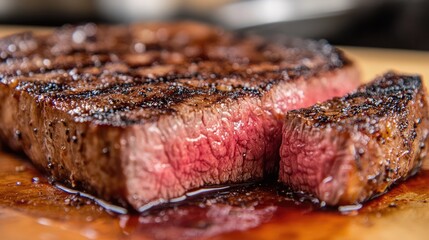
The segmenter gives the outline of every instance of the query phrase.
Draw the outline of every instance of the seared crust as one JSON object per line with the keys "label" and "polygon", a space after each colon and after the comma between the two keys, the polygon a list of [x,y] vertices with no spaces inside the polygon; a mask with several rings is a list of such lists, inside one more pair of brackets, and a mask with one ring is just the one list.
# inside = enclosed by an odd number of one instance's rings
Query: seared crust
{"label": "seared crust", "polygon": [[215,28],[185,22],[177,24],[146,24],[114,27],[89,24],[75,27],[64,27],[47,36],[35,36],[31,33],[18,34],[0,40],[0,78],[2,83],[18,91],[24,91],[43,102],[49,102],[58,109],[69,114],[77,121],[108,125],[121,126],[149,121],[156,121],[161,115],[177,113],[185,106],[191,106],[196,109],[211,106],[216,103],[245,96],[261,96],[279,81],[289,81],[302,77],[309,77],[350,64],[340,51],[323,41],[297,40],[292,39],[284,40],[281,44],[271,43],[256,37],[239,37]]}
{"label": "seared crust", "polygon": [[[425,94],[422,82],[419,76],[402,76],[392,72],[386,74],[369,84],[362,86],[354,92],[343,97],[338,97],[323,103],[317,104],[309,108],[305,108],[296,110],[292,110],[289,114],[296,114],[306,119],[310,120],[315,128],[324,128],[329,127],[338,129],[340,131],[346,131],[352,129],[362,131],[368,134],[378,134],[380,127],[379,123],[384,119],[395,116],[401,131],[409,126],[409,117],[410,111],[414,111],[418,109],[409,109],[409,101],[416,101],[417,94]],[[425,102],[423,98],[420,103],[422,110],[426,112],[424,106]],[[421,123],[421,118],[415,120]]]}
{"label": "seared crust", "polygon": [[323,41],[287,40],[281,43],[271,43],[256,37],[240,37],[209,26],[186,22],[170,24],[146,24],[126,26],[96,26],[92,24],[74,27],[64,27],[47,36],[34,36],[30,33],[19,34],[0,40],[0,112],[0,138],[15,150],[25,152],[36,166],[53,180],[70,187],[89,192],[103,199],[142,210],[153,204],[181,196],[191,189],[211,185],[259,180],[276,170],[283,117],[288,110],[309,106],[319,101],[342,95],[356,88],[359,82],[359,74],[355,67],[344,58],[341,52]]}
{"label": "seared crust", "polygon": [[[426,158],[428,150],[429,119],[428,106],[425,88],[420,77],[416,76],[401,75],[390,72],[368,84],[363,85],[354,92],[343,97],[334,99],[306,108],[292,111],[287,114],[283,141],[280,180],[298,190],[303,190],[313,194],[330,205],[353,204],[362,202],[383,193],[395,182],[403,180],[416,173],[422,165],[422,161]],[[299,183],[298,179],[306,179],[306,175],[293,169],[295,164],[301,166],[296,169],[310,168],[314,175],[319,177],[310,181],[304,180]],[[292,153],[302,151],[311,161],[305,158],[289,164]],[[304,141],[305,148],[299,150],[285,145],[293,141]],[[291,138],[292,129],[300,129],[299,135],[304,137]],[[310,148],[312,152],[305,153]]]}

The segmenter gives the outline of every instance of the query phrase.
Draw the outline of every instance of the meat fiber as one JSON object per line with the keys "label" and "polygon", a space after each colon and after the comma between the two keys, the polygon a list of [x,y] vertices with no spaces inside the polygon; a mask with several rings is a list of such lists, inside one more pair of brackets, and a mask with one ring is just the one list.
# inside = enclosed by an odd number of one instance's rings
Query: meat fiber
{"label": "meat fiber", "polygon": [[311,194],[330,205],[341,205],[356,204],[382,194],[393,184],[403,180],[417,172],[427,154],[429,123],[428,108],[425,89],[420,77],[389,73],[341,98],[336,98],[308,108],[292,111],[287,114],[283,131],[283,139],[280,152],[281,158],[279,180],[296,190],[304,191]]}
{"label": "meat fiber", "polygon": [[0,112],[0,138],[13,149],[25,152],[35,165],[58,183],[93,194],[103,199],[142,210],[154,204],[182,196],[188,191],[204,186],[257,180],[276,171],[284,115],[289,110],[308,106],[346,93],[357,87],[359,79],[355,66],[343,56],[342,52],[323,41],[289,39],[279,43],[269,42],[260,38],[237,36],[216,28],[189,22],[175,23],[141,24],[126,26],[100,26],[89,24],[75,27],[65,26],[48,35],[39,36],[28,33],[17,34],[0,40]]}

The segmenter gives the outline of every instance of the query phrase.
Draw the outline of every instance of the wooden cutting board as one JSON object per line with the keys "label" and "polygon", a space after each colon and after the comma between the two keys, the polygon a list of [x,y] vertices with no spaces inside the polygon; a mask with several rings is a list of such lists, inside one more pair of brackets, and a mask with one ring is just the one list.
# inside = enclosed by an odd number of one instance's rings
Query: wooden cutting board
{"label": "wooden cutting board", "polygon": [[[193,238],[230,239],[429,239],[429,171],[425,170],[405,183],[395,187],[388,193],[365,204],[362,208],[348,209],[348,211],[320,208],[308,199],[295,195],[292,201],[290,192],[281,187],[264,184],[248,186],[237,186],[215,194],[202,196],[192,199],[188,203],[174,206],[147,214],[118,214],[107,211],[89,199],[66,193],[54,187],[29,164],[25,157],[0,151],[0,239],[180,239]],[[368,80],[388,70],[422,74],[428,86],[429,74],[429,52],[419,52],[348,47],[342,47],[347,54],[357,62],[363,72],[363,79]],[[0,27],[0,36],[22,30],[22,28]]]}

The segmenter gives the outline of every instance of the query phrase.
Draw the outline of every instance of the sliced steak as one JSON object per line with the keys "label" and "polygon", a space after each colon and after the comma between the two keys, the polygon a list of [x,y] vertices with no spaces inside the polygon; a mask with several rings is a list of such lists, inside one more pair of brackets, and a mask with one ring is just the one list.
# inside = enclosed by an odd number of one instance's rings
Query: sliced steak
{"label": "sliced steak", "polygon": [[35,165],[59,183],[94,194],[104,199],[142,210],[154,203],[181,196],[188,191],[202,186],[256,180],[276,171],[283,119],[286,111],[311,105],[347,93],[358,86],[358,75],[355,68],[340,51],[322,41],[298,40],[286,40],[282,43],[274,43],[255,37],[236,36],[220,29],[194,23],[185,22],[172,24],[145,24],[125,26],[98,26],[90,24],[76,27],[64,27],[47,36],[35,36],[30,33],[19,34],[0,40],[1,73],[0,96],[0,137],[13,149],[25,152]]}
{"label": "sliced steak", "polygon": [[330,205],[356,204],[383,193],[394,183],[415,174],[420,168],[428,150],[427,146],[429,126],[428,108],[425,89],[420,78],[416,76],[397,75],[393,73],[389,73],[362,87],[356,91],[341,98],[336,98],[311,107],[288,112],[283,130],[283,139],[280,152],[281,157],[279,177],[281,181],[294,189],[310,193]]}

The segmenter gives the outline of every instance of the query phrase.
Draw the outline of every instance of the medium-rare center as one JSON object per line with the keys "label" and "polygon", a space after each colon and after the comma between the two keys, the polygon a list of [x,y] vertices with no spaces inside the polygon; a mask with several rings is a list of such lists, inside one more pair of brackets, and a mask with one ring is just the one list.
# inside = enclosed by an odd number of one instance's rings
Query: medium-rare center
{"label": "medium-rare center", "polygon": [[259,180],[277,170],[283,120],[287,111],[304,107],[347,93],[359,85],[358,71],[342,52],[323,41],[284,39],[280,42],[273,42],[258,37],[238,36],[218,28],[188,22],[135,24],[126,26],[99,26],[92,24],[73,27],[65,26],[47,35],[23,33],[0,39],[0,138],[14,150],[24,152],[37,167],[58,183],[93,194],[103,199],[142,210],[149,205],[182,196],[188,191],[206,186]]}

